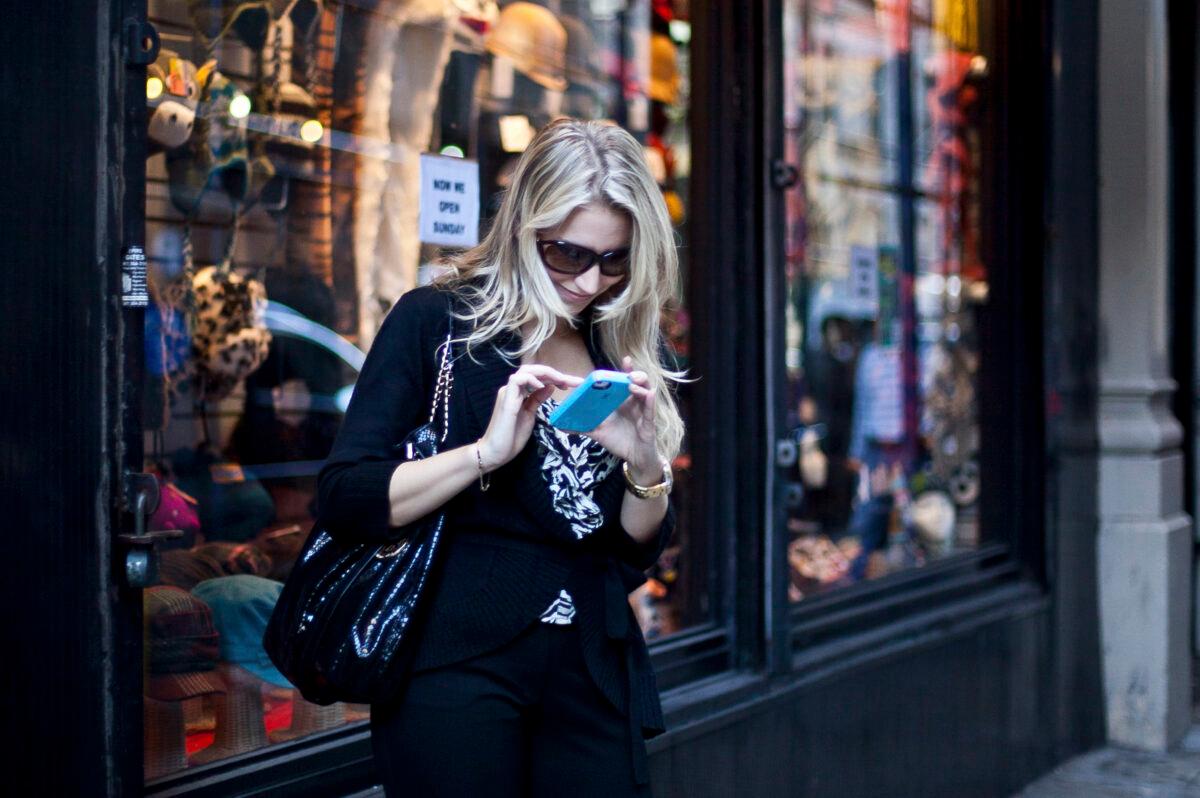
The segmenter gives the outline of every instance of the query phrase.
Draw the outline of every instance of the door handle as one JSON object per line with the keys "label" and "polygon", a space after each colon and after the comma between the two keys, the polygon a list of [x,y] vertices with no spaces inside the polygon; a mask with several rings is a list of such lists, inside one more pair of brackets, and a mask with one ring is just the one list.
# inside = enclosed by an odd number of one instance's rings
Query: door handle
{"label": "door handle", "polygon": [[136,472],[125,472],[124,508],[133,516],[134,532],[117,534],[117,539],[128,547],[125,556],[125,581],[130,588],[145,588],[157,582],[158,562],[157,542],[180,538],[184,533],[179,529],[157,530],[146,530],[147,519],[157,508],[161,497],[158,482],[154,475]]}

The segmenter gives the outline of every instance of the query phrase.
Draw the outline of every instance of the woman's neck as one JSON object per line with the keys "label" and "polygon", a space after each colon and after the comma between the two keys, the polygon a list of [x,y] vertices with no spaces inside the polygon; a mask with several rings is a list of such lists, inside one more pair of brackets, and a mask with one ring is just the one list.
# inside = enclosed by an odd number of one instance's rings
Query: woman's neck
{"label": "woman's neck", "polygon": [[[566,342],[575,338],[582,339],[582,331],[577,327],[573,327],[566,319],[560,319],[555,329],[547,340],[547,342],[558,343]],[[523,337],[528,337],[534,326],[534,322],[527,322],[522,327],[520,331]]]}

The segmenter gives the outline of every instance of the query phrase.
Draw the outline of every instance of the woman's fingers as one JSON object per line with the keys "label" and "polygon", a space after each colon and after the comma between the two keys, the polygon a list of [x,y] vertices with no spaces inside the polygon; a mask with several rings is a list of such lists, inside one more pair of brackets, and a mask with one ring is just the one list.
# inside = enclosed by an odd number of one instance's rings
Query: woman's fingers
{"label": "woman's fingers", "polygon": [[551,367],[538,364],[528,364],[520,367],[514,375],[530,375],[545,383],[552,384],[563,389],[576,387],[583,382],[582,378],[565,374]]}
{"label": "woman's fingers", "polygon": [[529,392],[545,387],[546,383],[537,376],[531,373],[523,371],[518,371],[511,375],[508,381],[508,386],[515,386]]}
{"label": "woman's fingers", "polygon": [[511,376],[507,384],[500,390],[506,394],[505,405],[510,412],[516,413],[523,407],[527,398],[535,393],[549,389],[553,392],[554,384],[548,385],[536,376],[526,372],[518,371]]}
{"label": "woman's fingers", "polygon": [[622,360],[622,370],[626,372],[630,380],[630,388],[632,393],[640,396],[644,395],[644,390],[651,389],[650,376],[643,370],[635,370],[633,361],[630,356],[625,356]]}
{"label": "woman's fingers", "polygon": [[546,386],[526,396],[522,408],[523,411],[532,412],[554,394],[554,386]]}
{"label": "woman's fingers", "polygon": [[642,409],[643,417],[650,420],[652,425],[655,418],[656,393],[652,390],[647,390],[643,403]]}

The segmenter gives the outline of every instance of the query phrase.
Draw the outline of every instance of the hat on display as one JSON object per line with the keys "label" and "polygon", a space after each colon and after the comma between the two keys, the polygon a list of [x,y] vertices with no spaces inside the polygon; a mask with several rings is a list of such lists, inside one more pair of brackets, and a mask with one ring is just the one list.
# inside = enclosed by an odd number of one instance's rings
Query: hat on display
{"label": "hat on display", "polygon": [[143,617],[146,636],[146,667],[145,694],[151,698],[164,701],[176,701],[205,694],[225,691],[224,683],[216,671],[219,660],[218,634],[210,608],[200,599],[177,587],[158,585],[143,590]]}
{"label": "hat on display", "polygon": [[667,207],[669,217],[673,225],[679,225],[684,221],[685,215],[685,209],[683,201],[679,194],[673,190],[668,189],[663,192],[664,201]]}
{"label": "hat on display", "polygon": [[199,501],[198,512],[205,539],[209,541],[243,542],[252,539],[273,521],[275,508],[270,494],[259,480],[236,464],[227,462],[218,462],[214,454],[206,448],[195,449],[183,448],[171,452],[171,462],[180,487]]}
{"label": "hat on display", "polygon": [[281,687],[291,687],[290,683],[274,666],[263,647],[262,641],[268,621],[283,587],[282,583],[254,575],[233,575],[204,581],[193,588],[192,595],[209,605],[219,635],[220,659],[241,667],[263,680]]}
{"label": "hat on display", "polygon": [[200,99],[201,89],[216,61],[211,61],[199,68],[174,51],[162,48],[155,62],[147,68],[147,107],[149,111],[148,135],[151,151],[174,148],[185,144],[191,136]]}
{"label": "hat on display", "polygon": [[148,521],[150,530],[179,530],[184,533],[173,548],[186,548],[195,541],[201,530],[200,522],[196,510],[197,500],[180,489],[177,485],[159,478],[161,497],[157,508]]}
{"label": "hat on display", "polygon": [[[314,121],[317,115],[317,104],[311,93],[298,84],[290,81],[284,81],[273,89],[268,100],[268,106],[272,108],[272,128],[274,135],[266,136],[264,140],[266,152],[274,159],[307,159],[320,137],[313,138],[305,125]],[[302,164],[295,163],[290,165],[290,169],[281,171],[302,171]]]}
{"label": "hat on display", "polygon": [[192,331],[193,353],[202,383],[202,391],[208,398],[220,398],[229,394],[237,383],[262,365],[268,355],[271,336],[265,322],[267,299],[264,286],[260,281],[242,276],[231,269],[209,266],[197,271],[192,281],[195,312]]}
{"label": "hat on display", "polygon": [[601,71],[598,53],[591,30],[585,22],[575,17],[562,17],[561,22],[567,33],[566,58],[566,75],[571,84],[593,85],[599,82]]}
{"label": "hat on display", "polygon": [[485,39],[485,48],[494,55],[507,58],[512,61],[516,69],[536,83],[547,89],[561,91],[567,87],[566,69],[567,31],[552,12],[531,2],[518,1],[510,4],[501,10],[497,23],[488,33]]}
{"label": "hat on display", "polygon": [[298,33],[306,36],[319,17],[323,4],[320,0],[188,0],[188,10],[195,29],[210,48],[231,32],[248,47],[253,50],[261,50],[266,43],[271,24],[286,14],[290,15]]}
{"label": "hat on display", "polygon": [[651,99],[670,105],[677,103],[680,80],[678,68],[676,47],[669,37],[660,33],[652,33],[650,44],[650,78],[648,94]]}
{"label": "hat on display", "polygon": [[250,181],[245,119],[239,119],[229,112],[233,101],[242,93],[234,83],[213,68],[205,75],[206,79],[201,85],[201,97],[197,115],[199,119],[192,131],[188,146],[168,150],[167,157],[168,187],[172,203],[189,218],[195,215],[207,190],[217,185],[237,203],[244,199]]}

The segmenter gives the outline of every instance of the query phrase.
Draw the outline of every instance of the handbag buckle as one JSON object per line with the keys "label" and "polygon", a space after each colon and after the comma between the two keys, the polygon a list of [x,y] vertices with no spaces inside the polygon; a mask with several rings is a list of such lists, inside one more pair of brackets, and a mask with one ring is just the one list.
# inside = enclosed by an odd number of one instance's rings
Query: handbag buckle
{"label": "handbag buckle", "polygon": [[404,540],[382,546],[375,554],[375,559],[388,559],[397,556],[405,551],[409,545],[409,541],[406,539]]}

